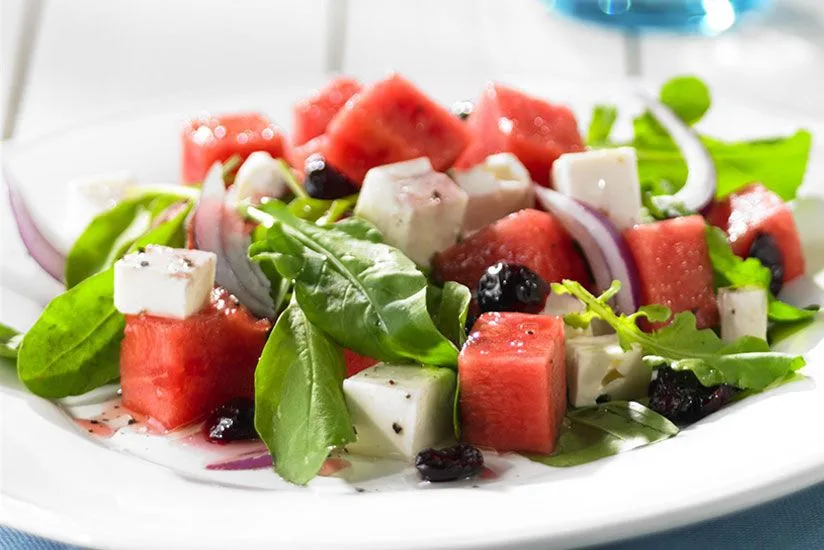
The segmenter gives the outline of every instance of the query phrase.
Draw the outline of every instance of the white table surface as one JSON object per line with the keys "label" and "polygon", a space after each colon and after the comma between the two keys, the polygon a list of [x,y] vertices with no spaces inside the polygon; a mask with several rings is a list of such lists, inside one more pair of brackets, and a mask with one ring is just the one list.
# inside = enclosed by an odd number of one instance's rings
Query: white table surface
{"label": "white table surface", "polygon": [[[42,20],[17,129],[17,136],[38,134],[90,117],[173,96],[272,86],[289,79],[322,74],[327,66],[327,15],[333,0],[44,0]],[[420,81],[448,75],[478,82],[518,74],[538,74],[560,78],[621,78],[630,68],[624,35],[550,14],[539,0],[348,0],[347,31],[341,51],[342,71],[369,80],[392,68]],[[676,73],[693,72],[708,78],[714,87],[739,90],[751,97],[824,118],[824,3],[819,0],[777,0],[773,14],[716,38],[651,35],[641,37],[637,60],[642,75],[656,81]],[[38,0],[2,0],[3,90],[5,94],[24,4]]]}

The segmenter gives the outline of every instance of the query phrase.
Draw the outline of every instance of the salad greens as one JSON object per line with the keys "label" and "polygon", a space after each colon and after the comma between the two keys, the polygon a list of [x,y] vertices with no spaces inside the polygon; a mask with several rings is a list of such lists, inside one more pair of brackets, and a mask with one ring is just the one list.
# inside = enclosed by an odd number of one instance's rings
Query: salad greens
{"label": "salad greens", "polygon": [[255,427],[275,459],[275,469],[285,480],[298,484],[305,484],[317,474],[327,457],[330,449],[354,441],[355,435],[343,395],[342,387],[345,371],[342,349],[316,326],[310,322],[294,300],[281,315],[267,342],[255,372]]}
{"label": "salad greens", "polygon": [[728,286],[738,287],[743,286],[754,286],[762,288],[768,292],[768,320],[773,324],[791,324],[811,321],[817,314],[820,306],[809,306],[805,308],[799,308],[781,301],[769,292],[771,277],[771,271],[756,258],[741,259],[734,254],[723,231],[717,227],[707,226],[706,231],[706,237],[710,259],[713,267],[716,288]]}
{"label": "salad greens", "polygon": [[26,333],[19,348],[17,365],[18,377],[29,390],[42,397],[57,398],[82,394],[119,378],[120,343],[124,336],[125,320],[113,305],[114,283],[113,268],[96,274],[51,301],[32,328]]}
{"label": "salad greens", "polygon": [[551,455],[527,455],[530,459],[553,467],[568,467],[581,465],[606,457],[625,452],[675,436],[679,432],[679,428],[665,417],[636,402],[617,401],[595,406],[576,409],[571,411],[566,415],[561,431],[556,452]]}
{"label": "salad greens", "polygon": [[[812,138],[808,131],[800,130],[791,136],[735,142],[727,142],[706,136],[700,136],[716,165],[718,180],[717,197],[723,197],[752,182],[759,181],[786,201],[793,199],[803,180],[809,156]],[[611,141],[610,136],[617,112],[616,106],[600,105],[595,107],[588,133],[588,142],[591,147],[600,148],[627,145],[637,148],[639,174],[643,185],[655,195],[672,194],[684,184],[687,174],[686,165],[678,149],[669,136],[647,112],[633,119],[633,138],[624,144]],[[666,82],[660,91],[660,100],[674,111],[682,120],[691,125],[700,121],[710,106],[710,95],[707,86],[696,77],[682,76]]]}
{"label": "salad greens", "polygon": [[783,379],[805,365],[803,357],[771,351],[766,341],[752,337],[743,337],[730,344],[725,343],[710,329],[697,330],[695,316],[690,312],[677,313],[669,325],[652,333],[644,333],[635,322],[643,316],[653,322],[665,321],[671,317],[670,309],[659,305],[642,307],[639,311],[631,315],[617,315],[607,302],[620,288],[620,283],[615,281],[607,291],[599,297],[590,294],[581,284],[574,281],[565,280],[560,284],[552,284],[553,291],[559,294],[571,294],[580,300],[586,308],[584,312],[565,315],[566,323],[576,327],[586,327],[592,319],[598,318],[610,325],[616,332],[623,349],[630,349],[633,343],[640,345],[645,356],[644,361],[654,367],[665,365],[677,370],[688,370],[693,372],[704,386],[728,384],[741,389],[762,390]]}
{"label": "salad greens", "polygon": [[460,349],[466,341],[466,325],[469,308],[472,297],[471,291],[465,286],[453,281],[447,281],[442,288],[430,284],[427,293],[427,309],[439,331]]}
{"label": "salad greens", "polygon": [[268,201],[266,211],[272,218],[266,241],[255,242],[250,249],[252,260],[271,260],[283,278],[294,280],[294,294],[306,317],[340,344],[361,354],[385,361],[412,361],[424,364],[453,367],[457,365],[457,347],[438,331],[427,310],[427,280],[412,261],[395,248],[381,242],[381,236],[369,223],[357,218],[349,218],[332,225],[321,227],[294,216],[285,204],[278,201]]}
{"label": "salad greens", "polygon": [[[65,274],[66,288],[72,288],[90,276],[106,269],[126,253],[135,241],[148,232],[161,221],[163,216],[173,204],[180,202],[187,214],[191,207],[191,201],[183,202],[184,198],[178,193],[151,192],[125,199],[112,208],[100,214],[94,218],[75,242],[67,256]],[[182,232],[182,219],[177,225],[180,229],[165,239],[171,246],[182,246],[186,240]],[[167,230],[173,229],[167,226]]]}
{"label": "salad greens", "polygon": [[23,336],[16,330],[0,323],[0,357],[11,359],[16,359],[18,355],[18,349]]}

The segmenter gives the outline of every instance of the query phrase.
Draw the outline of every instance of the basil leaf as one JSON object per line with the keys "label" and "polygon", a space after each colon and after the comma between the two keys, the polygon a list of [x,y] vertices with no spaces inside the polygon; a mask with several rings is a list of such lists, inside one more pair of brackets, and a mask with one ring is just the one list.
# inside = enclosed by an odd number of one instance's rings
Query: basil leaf
{"label": "basil leaf", "polygon": [[430,315],[439,331],[460,349],[466,341],[466,324],[469,307],[472,298],[470,290],[466,286],[450,280],[441,288],[430,284],[427,294],[427,307]]}
{"label": "basil leaf", "polygon": [[587,143],[591,145],[596,145],[608,142],[611,133],[618,114],[617,108],[613,105],[595,105],[587,134]]}
{"label": "basil leaf", "polygon": [[109,267],[125,253],[135,239],[150,229],[152,221],[171,205],[181,199],[177,195],[144,195],[123,200],[112,208],[95,217],[73,245],[67,256],[66,263],[65,277],[67,288],[72,288],[88,277]]}
{"label": "basil leaf", "polygon": [[665,83],[662,87],[659,94],[661,102],[668,106],[676,115],[689,125],[697,123],[710,108],[711,100],[709,89],[703,81],[693,76],[676,76]]}
{"label": "basil leaf", "polygon": [[553,283],[553,291],[560,294],[572,294],[586,306],[584,313],[567,315],[564,319],[574,326],[588,323],[593,318],[602,319],[615,330],[623,349],[628,349],[634,344],[640,345],[645,356],[644,361],[655,367],[665,364],[676,370],[689,370],[695,373],[701,383],[707,387],[725,383],[741,389],[763,390],[775,382],[798,370],[805,365],[804,357],[769,351],[766,341],[752,337],[743,337],[730,344],[726,344],[710,329],[697,330],[695,316],[690,312],[677,313],[669,325],[652,333],[645,333],[636,324],[639,317],[646,317],[656,322],[669,317],[669,310],[662,306],[646,306],[630,316],[616,314],[608,303],[609,298],[620,288],[620,283],[615,281],[610,289],[600,297],[593,296],[581,285],[574,281],[564,280],[561,284]]}
{"label": "basil leaf", "polygon": [[553,467],[568,467],[581,465],[603,458],[625,452],[675,436],[679,431],[678,427],[663,416],[636,402],[611,402],[602,405],[572,410],[565,417],[556,452],[552,455],[527,455],[530,459]]}
{"label": "basil leaf", "polygon": [[310,321],[332,337],[337,343],[358,353],[384,361],[412,361],[425,364],[454,367],[457,363],[457,348],[437,330],[427,310],[427,280],[412,261],[395,248],[377,241],[379,237],[373,226],[358,218],[349,218],[333,225],[321,227],[297,218],[281,203],[271,200],[266,207],[276,221],[267,233],[268,252],[263,251],[258,243],[249,250],[254,260],[271,260],[283,277],[294,280],[294,293],[301,308]]}
{"label": "basil leaf", "polygon": [[132,252],[140,248],[151,244],[167,246],[174,248],[182,248],[186,246],[187,232],[186,223],[189,214],[193,206],[193,203],[187,203],[175,214],[171,218],[151,229],[141,236],[136,239],[130,246],[128,252]]}
{"label": "basil leaf", "polygon": [[19,378],[32,393],[43,397],[56,398],[82,394],[119,378],[120,343],[123,337],[125,322],[123,315],[116,311],[113,304],[114,281],[112,268],[90,277],[51,301],[39,318],[24,337],[18,351],[17,369]]}
{"label": "basil leaf", "polygon": [[342,349],[307,319],[294,300],[280,316],[267,342],[255,372],[255,427],[275,459],[275,469],[285,480],[298,484],[305,484],[318,473],[332,448],[354,441],[355,436],[342,391],[345,367]]}
{"label": "basil leaf", "polygon": [[16,359],[18,355],[18,349],[23,336],[16,330],[0,323],[0,357],[12,359]]}

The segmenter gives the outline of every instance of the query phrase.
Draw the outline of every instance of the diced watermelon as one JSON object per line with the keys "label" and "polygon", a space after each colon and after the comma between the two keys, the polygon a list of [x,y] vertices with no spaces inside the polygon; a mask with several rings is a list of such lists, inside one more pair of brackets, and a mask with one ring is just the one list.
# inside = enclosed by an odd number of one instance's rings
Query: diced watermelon
{"label": "diced watermelon", "polygon": [[370,357],[361,355],[347,348],[344,348],[344,357],[346,364],[346,378],[350,377],[380,362],[379,361]]}
{"label": "diced watermelon", "polygon": [[465,124],[443,107],[434,102],[407,80],[397,75],[392,75],[366,88],[348,102],[331,121],[327,130],[328,142],[326,157],[329,163],[354,181],[360,183],[369,168],[412,159],[424,156],[428,157],[436,171],[444,171],[452,165],[469,142],[469,134]]}
{"label": "diced watermelon", "polygon": [[563,153],[582,151],[584,147],[574,114],[566,107],[552,104],[519,91],[499,84],[491,84],[486,88],[477,102],[467,124],[472,134],[471,142],[456,163],[458,169],[467,169],[479,163],[493,153],[510,152],[516,155],[528,170],[533,180],[540,185],[549,186],[552,163]]}
{"label": "diced watermelon", "polygon": [[747,257],[751,246],[756,237],[762,234],[768,234],[774,238],[783,255],[784,263],[784,281],[790,281],[804,274],[805,270],[805,262],[799,236],[792,213],[786,203],[777,195],[758,183],[754,183],[734,193],[722,200],[714,203],[707,215],[707,220],[712,224],[726,231],[733,250],[739,256],[743,258]]}
{"label": "diced watermelon", "polygon": [[182,182],[187,183],[201,182],[214,162],[224,162],[237,153],[243,160],[254,151],[266,151],[276,158],[284,156],[284,140],[281,130],[260,113],[244,113],[213,116],[204,116],[187,122],[182,133]]}
{"label": "diced watermelon", "polygon": [[309,97],[295,104],[292,109],[293,115],[292,142],[295,146],[302,145],[308,141],[324,134],[329,123],[335,115],[352,96],[361,90],[363,84],[349,77],[339,77],[332,80],[325,86]]}
{"label": "diced watermelon", "polygon": [[328,140],[327,136],[322,135],[308,141],[302,145],[293,145],[287,148],[286,157],[289,164],[297,171],[302,174],[304,170],[304,166],[307,158],[316,153],[324,155],[326,144]]}
{"label": "diced watermelon", "polygon": [[121,383],[124,407],[157,419],[168,430],[199,420],[216,407],[235,397],[254,397],[254,371],[271,326],[267,320],[257,320],[226,291],[218,288],[213,291],[210,303],[203,311],[184,320],[171,319],[142,314],[126,316],[125,336],[121,345]]}
{"label": "diced watermelon", "polygon": [[525,209],[501,219],[483,228],[463,241],[436,255],[434,262],[436,273],[442,281],[457,281],[474,290],[486,269],[493,264],[500,261],[523,265],[533,270],[547,282],[559,282],[564,279],[573,279],[589,286],[588,269],[573,240],[561,225],[551,214],[533,209]]}
{"label": "diced watermelon", "polygon": [[[699,329],[716,326],[719,318],[713,286],[713,272],[708,253],[705,234],[706,223],[700,215],[695,215],[639,225],[626,230],[623,234],[634,258],[638,270],[644,305],[657,304],[665,305],[674,313],[691,310],[695,315]],[[653,325],[642,323],[644,329],[657,328],[667,323]]]}
{"label": "diced watermelon", "polygon": [[493,313],[484,313],[476,323],[468,341],[459,356],[460,405],[462,436],[469,443],[502,451],[550,453],[554,450],[566,409],[566,378],[563,321],[558,317],[517,313]]}

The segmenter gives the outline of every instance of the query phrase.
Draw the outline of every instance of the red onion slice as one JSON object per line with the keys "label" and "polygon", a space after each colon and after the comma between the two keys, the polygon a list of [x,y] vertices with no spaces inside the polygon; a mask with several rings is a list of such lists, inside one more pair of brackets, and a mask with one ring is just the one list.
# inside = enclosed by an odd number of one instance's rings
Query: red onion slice
{"label": "red onion slice", "polygon": [[535,186],[536,196],[541,206],[558,218],[562,225],[580,245],[592,271],[597,292],[602,292],[609,288],[613,280],[617,280],[622,284],[621,289],[614,298],[616,307],[621,312],[627,314],[634,313],[642,303],[638,275],[634,260],[623,238],[616,228],[605,216],[591,208],[565,195],[551,189]]}
{"label": "red onion slice", "polygon": [[268,468],[273,467],[273,460],[270,452],[259,452],[249,453],[236,457],[208,464],[206,467],[207,470],[221,470],[226,471],[249,470]]}
{"label": "red onion slice", "polygon": [[57,281],[63,283],[66,259],[64,254],[58,250],[40,230],[24,198],[10,174],[5,170],[5,178],[10,204],[22,242],[31,256],[43,270]]}
{"label": "red onion slice", "polygon": [[225,205],[225,189],[222,177],[222,166],[217,162],[210,170],[204,181],[200,199],[194,214],[194,235],[197,248],[213,252],[217,255],[216,282],[225,288],[256,315],[263,317],[275,317],[274,304],[270,294],[270,285],[262,272],[258,273],[260,268],[248,259],[247,252],[250,241],[243,224],[234,212]]}
{"label": "red onion slice", "polygon": [[687,165],[688,173],[685,184],[678,192],[673,195],[673,200],[684,205],[690,211],[699,212],[714,198],[717,187],[717,177],[716,170],[712,157],[694,130],[683,122],[673,111],[642,89],[637,89],[636,94],[645,104],[652,116],[668,133],[678,147]]}

